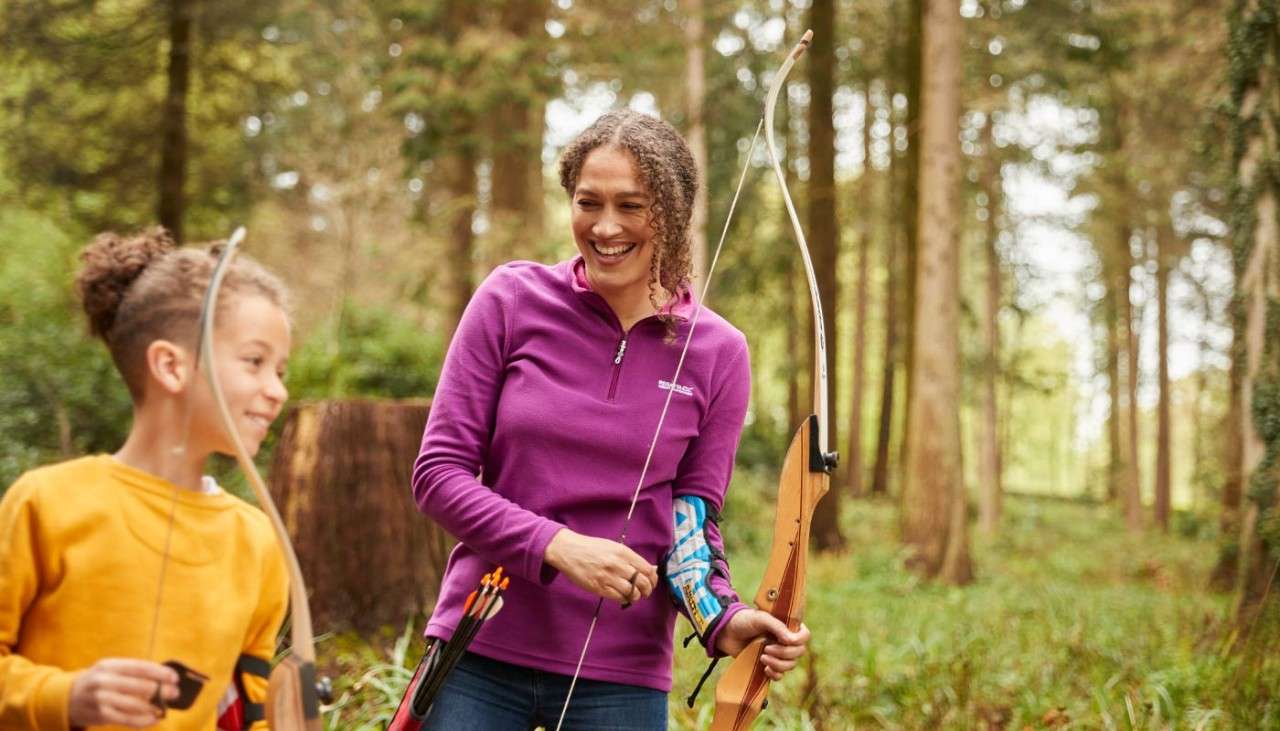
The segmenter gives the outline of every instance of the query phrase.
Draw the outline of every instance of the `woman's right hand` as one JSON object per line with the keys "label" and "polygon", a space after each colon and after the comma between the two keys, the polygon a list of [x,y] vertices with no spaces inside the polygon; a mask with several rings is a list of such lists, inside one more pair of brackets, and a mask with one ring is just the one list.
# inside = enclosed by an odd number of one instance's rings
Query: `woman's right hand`
{"label": "woman's right hand", "polygon": [[163,717],[163,711],[151,702],[158,693],[165,700],[175,699],[179,696],[178,675],[174,670],[158,663],[133,659],[110,658],[101,660],[77,676],[72,685],[69,703],[69,726],[82,727],[111,724],[139,728],[153,725]]}
{"label": "woman's right hand", "polygon": [[564,527],[552,539],[545,551],[544,560],[565,575],[577,586],[596,595],[626,605],[649,595],[658,584],[657,567],[650,564],[630,548],[616,541],[579,534]]}

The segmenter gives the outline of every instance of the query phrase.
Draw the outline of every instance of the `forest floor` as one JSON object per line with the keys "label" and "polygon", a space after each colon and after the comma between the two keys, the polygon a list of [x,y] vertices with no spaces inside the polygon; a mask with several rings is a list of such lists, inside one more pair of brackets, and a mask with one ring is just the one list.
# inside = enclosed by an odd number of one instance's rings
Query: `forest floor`
{"label": "forest floor", "polygon": [[[848,546],[843,553],[810,558],[806,621],[814,635],[808,661],[771,689],[769,707],[755,724],[760,729],[1280,729],[1280,662],[1273,622],[1241,642],[1229,621],[1232,597],[1206,589],[1217,548],[1209,522],[1181,515],[1173,532],[1129,534],[1110,506],[1021,497],[1007,499],[1000,533],[994,537],[972,536],[976,581],[959,589],[926,582],[904,568],[904,554],[896,540],[897,510],[891,501],[848,501],[842,507],[841,521]],[[321,660],[338,678],[339,700],[329,728],[376,729],[393,713],[420,649],[415,630],[396,629],[377,639],[338,637],[321,642]],[[737,585],[753,591],[761,575],[772,523],[772,492],[763,476],[739,473],[726,510],[724,529]],[[676,652],[675,683],[670,702],[671,729],[699,729],[708,726],[714,704],[714,675],[691,710],[684,703],[708,661],[695,643]],[[681,619],[677,638],[689,630]]]}

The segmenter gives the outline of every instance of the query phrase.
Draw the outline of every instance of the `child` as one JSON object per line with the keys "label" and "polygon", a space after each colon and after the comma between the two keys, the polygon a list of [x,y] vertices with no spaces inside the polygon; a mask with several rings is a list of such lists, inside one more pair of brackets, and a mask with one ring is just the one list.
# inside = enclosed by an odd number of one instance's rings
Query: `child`
{"label": "child", "polygon": [[[234,449],[221,421],[196,348],[201,303],[216,262],[216,249],[176,248],[166,232],[157,228],[127,238],[103,233],[85,248],[77,284],[92,334],[103,339],[133,399],[133,421],[127,439],[117,452],[79,458],[24,473],[0,500],[0,729],[64,729],[93,726],[211,731],[221,715],[242,718],[245,728],[262,729],[267,672],[288,601],[284,559],[264,513],[225,492],[203,471],[208,455]],[[288,396],[282,380],[291,340],[285,290],[278,279],[243,255],[232,262],[220,289],[213,364],[235,425],[248,450],[255,453]],[[209,680],[187,710],[180,710],[179,673],[169,659]]]}

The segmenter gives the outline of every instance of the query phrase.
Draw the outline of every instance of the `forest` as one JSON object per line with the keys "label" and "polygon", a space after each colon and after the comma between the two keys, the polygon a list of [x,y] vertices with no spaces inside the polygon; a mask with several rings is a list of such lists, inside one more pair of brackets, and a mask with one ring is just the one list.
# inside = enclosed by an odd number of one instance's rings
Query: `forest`
{"label": "forest", "polygon": [[[805,620],[814,637],[802,666],[773,687],[757,729],[1280,729],[1280,255],[1280,5],[1273,0],[683,0],[6,0],[0,21],[0,492],[36,465],[117,449],[130,427],[130,398],[102,345],[88,336],[72,284],[80,250],[98,232],[164,225],[183,243],[217,240],[246,225],[245,251],[285,277],[294,299],[288,407],[258,459],[291,532],[311,594],[320,666],[334,681],[326,729],[381,729],[391,719],[422,651],[421,637],[453,539],[416,510],[408,481],[449,341],[474,290],[497,265],[522,258],[551,264],[575,256],[568,201],[555,171],[564,146],[604,111],[625,107],[668,120],[688,141],[704,180],[693,214],[694,284],[700,292],[723,227],[729,226],[704,303],[745,333],[751,354],[751,398],[723,520],[737,588],[749,597],[766,569],[782,455],[813,401],[815,344],[809,291],[783,195],[763,143],[750,147],[774,73],[807,28],[814,40],[783,85],[773,122],[780,161],[812,258],[823,313],[830,447],[841,457],[813,517]],[[692,708],[685,703],[705,665],[701,651],[677,646],[670,728],[708,728],[715,675]],[[252,501],[233,461],[215,463],[219,480]]]}

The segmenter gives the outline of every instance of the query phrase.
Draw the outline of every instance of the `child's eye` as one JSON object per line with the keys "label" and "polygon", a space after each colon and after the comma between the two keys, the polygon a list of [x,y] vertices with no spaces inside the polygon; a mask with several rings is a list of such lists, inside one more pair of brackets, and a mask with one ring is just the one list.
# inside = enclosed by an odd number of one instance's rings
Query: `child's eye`
{"label": "child's eye", "polygon": [[264,358],[260,356],[247,356],[244,360],[255,368],[261,367],[264,362]]}

